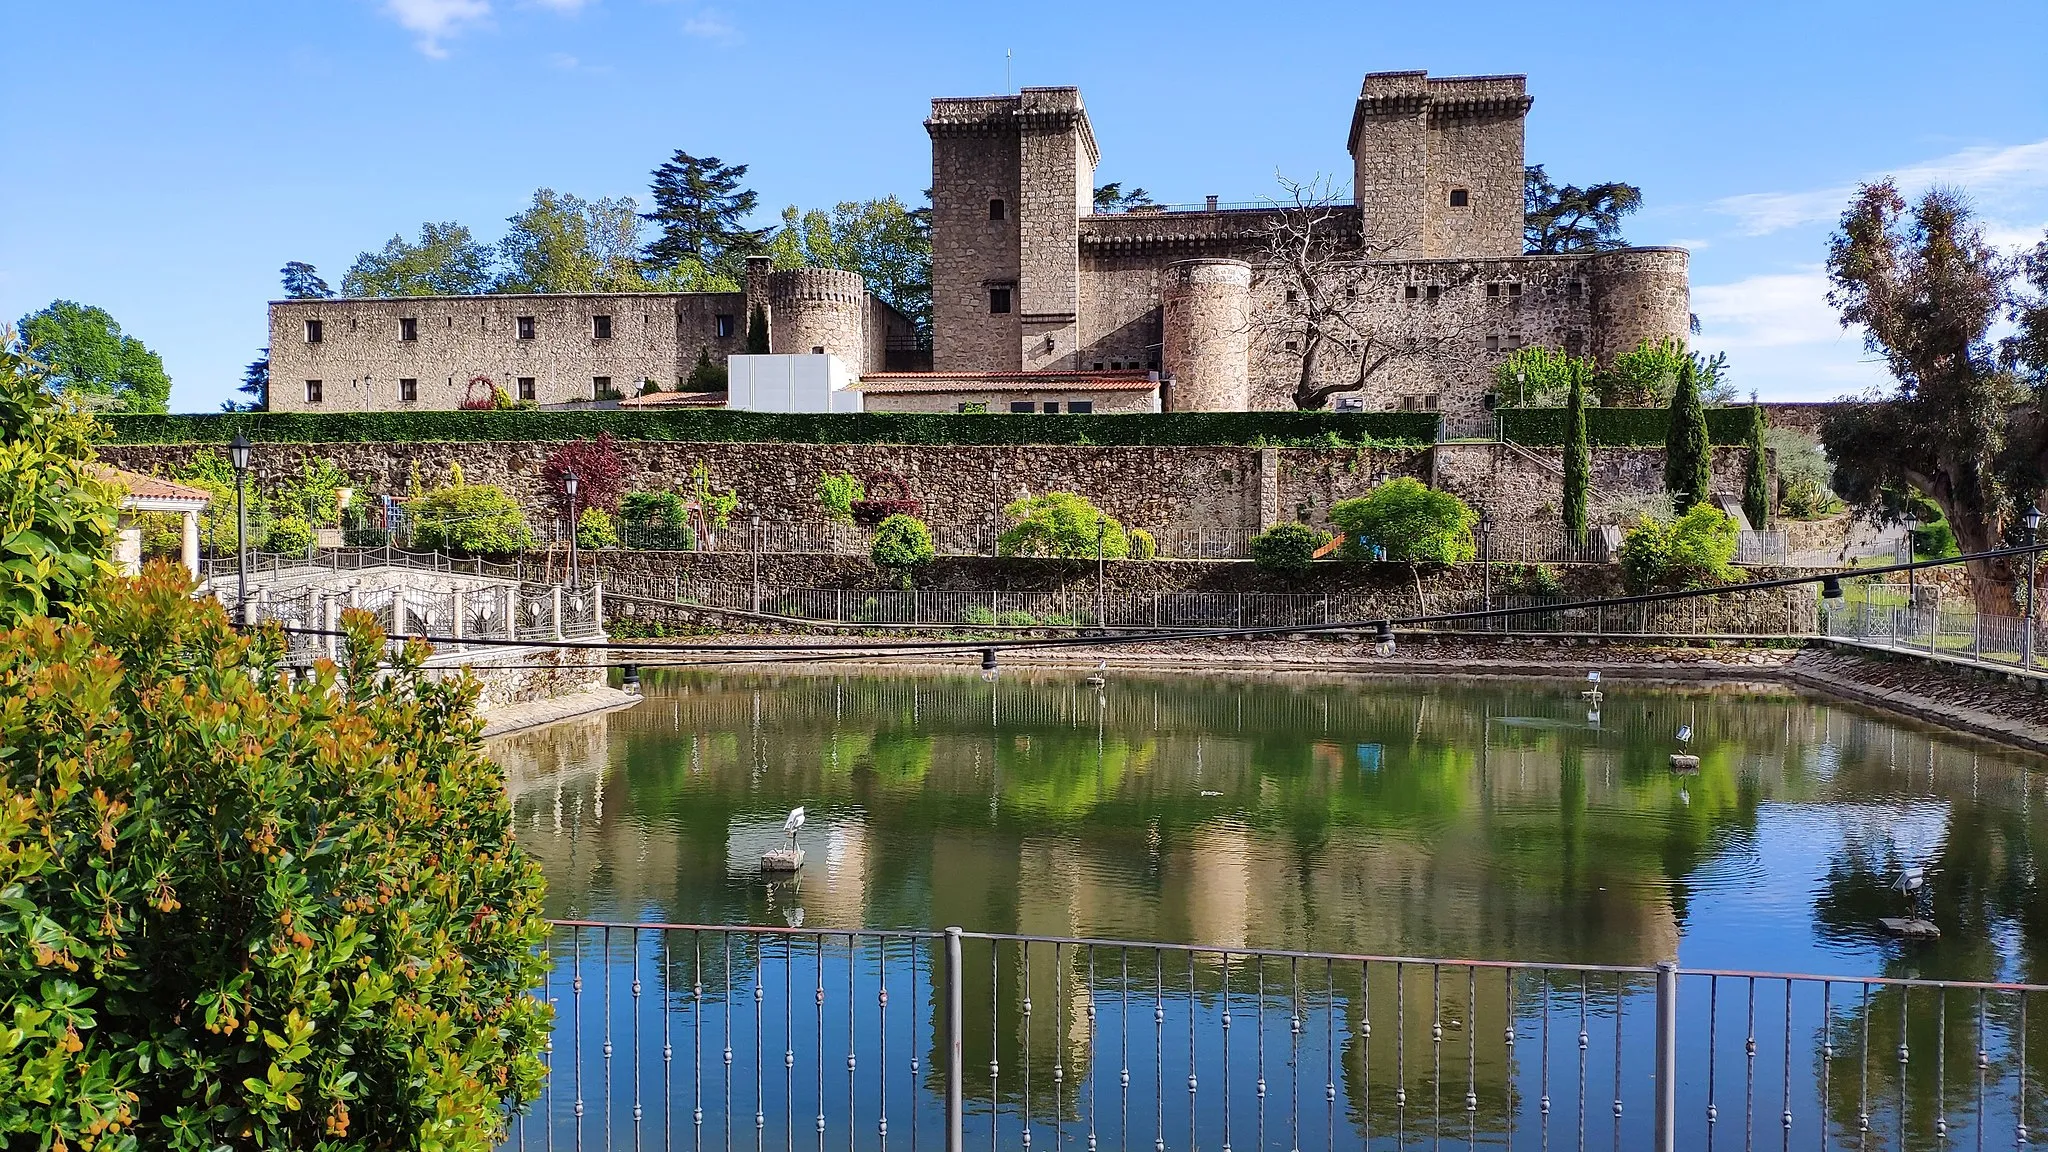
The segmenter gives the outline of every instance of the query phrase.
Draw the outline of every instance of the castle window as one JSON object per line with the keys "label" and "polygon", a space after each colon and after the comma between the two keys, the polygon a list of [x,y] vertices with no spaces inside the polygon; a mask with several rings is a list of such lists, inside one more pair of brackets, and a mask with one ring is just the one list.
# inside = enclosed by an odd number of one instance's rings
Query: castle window
{"label": "castle window", "polygon": [[1298,343],[1292,340],[1285,342],[1285,351],[1292,352],[1298,351]]}
{"label": "castle window", "polygon": [[594,315],[592,319],[593,339],[603,340],[612,338],[613,327],[611,315]]}
{"label": "castle window", "polygon": [[1099,371],[1104,368],[1104,364],[1101,362],[1093,362],[1093,369]]}
{"label": "castle window", "polygon": [[1405,287],[1404,298],[1408,300],[1416,300],[1419,296],[1419,286],[1410,284]]}
{"label": "castle window", "polygon": [[717,338],[731,338],[736,332],[736,320],[733,315],[721,314],[714,317],[714,330]]}
{"label": "castle window", "polygon": [[401,317],[399,321],[399,338],[401,342],[412,342],[417,340],[417,322],[415,317]]}
{"label": "castle window", "polygon": [[1498,298],[1501,294],[1501,285],[1497,282],[1487,283],[1487,296],[1490,298]]}
{"label": "castle window", "polygon": [[1438,299],[1442,292],[1442,286],[1433,284],[1428,286],[1427,297],[1428,301],[1434,301]]}
{"label": "castle window", "polygon": [[1012,414],[1028,414],[1035,411],[1035,403],[1028,401],[1014,401],[1010,403],[1009,409]]}
{"label": "castle window", "polygon": [[1524,346],[1525,342],[1523,335],[1511,333],[1503,337],[1503,346],[1510,351],[1517,350]]}
{"label": "castle window", "polygon": [[308,403],[320,403],[323,398],[323,386],[321,380],[310,379],[305,381],[305,398]]}
{"label": "castle window", "polygon": [[1355,286],[1346,288],[1346,296],[1347,300],[1355,300],[1357,296],[1357,290]]}
{"label": "castle window", "polygon": [[1059,402],[1045,402],[1043,405],[1043,411],[1048,414],[1059,414],[1061,406]]}
{"label": "castle window", "polygon": [[604,399],[613,394],[612,378],[608,376],[593,376],[593,399]]}
{"label": "castle window", "polygon": [[1499,352],[1502,341],[1498,335],[1488,335],[1485,339],[1485,350],[1490,353]]}
{"label": "castle window", "polygon": [[516,337],[520,340],[530,340],[535,338],[535,318],[531,316],[521,316],[516,318]]}
{"label": "castle window", "polygon": [[988,203],[988,220],[993,221],[1003,221],[1006,217],[1006,206],[1004,200],[997,198],[991,198]]}
{"label": "castle window", "polygon": [[989,289],[989,310],[991,314],[1008,314],[1011,310],[1011,289],[1007,287]]}
{"label": "castle window", "polygon": [[1568,299],[1575,299],[1579,297],[1581,293],[1581,281],[1577,279],[1571,279],[1566,281],[1565,286],[1565,294]]}
{"label": "castle window", "polygon": [[532,401],[536,399],[535,377],[519,377],[517,381],[517,387],[518,399],[522,401]]}
{"label": "castle window", "polygon": [[1467,207],[1469,203],[1469,193],[1467,189],[1459,188],[1450,189],[1449,198],[1449,206],[1455,208]]}
{"label": "castle window", "polygon": [[400,378],[399,383],[399,398],[401,402],[413,402],[417,400],[417,380],[412,378]]}
{"label": "castle window", "polygon": [[1510,282],[1506,285],[1507,295],[1511,298],[1518,298],[1521,294],[1523,285],[1519,282]]}
{"label": "castle window", "polygon": [[1073,414],[1092,414],[1093,408],[1092,401],[1081,400],[1068,403],[1068,413]]}
{"label": "castle window", "polygon": [[1285,292],[1285,299],[1287,303],[1294,303],[1298,301],[1298,290],[1290,289]]}
{"label": "castle window", "polygon": [[305,341],[310,344],[317,344],[323,342],[323,321],[319,319],[307,319],[305,323]]}

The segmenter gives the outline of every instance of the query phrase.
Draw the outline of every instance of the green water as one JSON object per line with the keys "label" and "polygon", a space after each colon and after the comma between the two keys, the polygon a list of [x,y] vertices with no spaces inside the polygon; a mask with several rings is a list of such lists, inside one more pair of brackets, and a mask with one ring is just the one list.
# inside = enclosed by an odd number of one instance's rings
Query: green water
{"label": "green water", "polygon": [[[1577,683],[1113,672],[1102,691],[1081,683],[1082,671],[1006,671],[991,685],[970,671],[836,670],[650,673],[643,704],[624,712],[503,739],[492,746],[511,774],[519,838],[546,868],[551,916],[814,927],[931,927],[1385,954],[1633,964],[1678,959],[1684,966],[2031,981],[2048,980],[2048,913],[2037,862],[2048,833],[2039,759],[1776,687],[1654,685],[1610,679],[1594,719]],[[758,864],[795,806],[808,810],[797,881],[767,882]],[[1905,944],[1886,936],[1878,919],[1910,913],[1940,925],[1939,942]],[[1699,773],[1675,776],[1667,761],[1680,725],[1692,725]],[[1891,888],[1902,864],[1923,866],[1927,890],[1917,901]]]}

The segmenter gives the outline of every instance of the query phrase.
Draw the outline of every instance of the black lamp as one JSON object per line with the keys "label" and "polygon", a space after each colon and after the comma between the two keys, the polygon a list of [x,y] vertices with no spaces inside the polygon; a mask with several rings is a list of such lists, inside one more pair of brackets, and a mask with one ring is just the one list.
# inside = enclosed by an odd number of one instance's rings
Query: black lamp
{"label": "black lamp", "polygon": [[245,491],[246,487],[246,475],[250,465],[252,446],[239,429],[229,446],[231,464],[236,477],[237,587],[236,619],[240,625],[248,624],[246,568],[246,544],[247,532]]}

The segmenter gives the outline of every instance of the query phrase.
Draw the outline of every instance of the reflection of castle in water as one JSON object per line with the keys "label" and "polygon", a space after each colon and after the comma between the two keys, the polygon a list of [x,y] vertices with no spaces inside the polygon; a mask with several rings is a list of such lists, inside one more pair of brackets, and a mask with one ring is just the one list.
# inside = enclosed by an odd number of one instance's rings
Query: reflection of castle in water
{"label": "reflection of castle in water", "polygon": [[[651,678],[643,705],[563,737],[493,745],[515,780],[518,835],[549,872],[552,915],[781,924],[800,906],[806,928],[944,926],[1039,935],[1194,941],[1213,946],[1643,964],[1675,957],[1691,888],[1709,860],[1746,850],[1760,806],[1880,797],[1881,804],[1947,800],[1963,779],[1972,793],[2025,795],[2022,767],[1820,703],[1779,693],[1610,691],[1597,730],[1573,691],[1496,684],[1360,691],[1357,680],[1242,681],[1120,676],[1100,695],[1063,674],[1008,673],[995,687],[965,676],[685,675]],[[1088,1023],[1149,1038],[1154,992],[1213,1023],[1222,1006],[1223,956],[1203,952],[1189,969],[1125,981],[1081,949],[1019,948],[970,943],[964,989],[970,1019],[992,1021],[1002,1051],[969,1055],[969,1094],[990,1093],[984,1056],[1003,1067],[995,1095],[1016,1101],[1027,1067],[1042,1090],[1058,1067],[1071,1082],[1103,1066]],[[1357,966],[1308,973],[1299,1000],[1279,968],[1232,961],[1231,1010],[1281,1033],[1298,1004],[1312,1045],[1335,1036],[1344,1111],[1379,1128],[1397,1118],[1365,1081],[1424,1089],[1443,1023],[1462,1063],[1465,1035],[1498,1039],[1509,1025],[1504,978],[1489,973],[1470,1000],[1462,972],[1439,988],[1425,967],[1404,971],[1398,1017],[1392,965],[1373,965],[1370,1042]],[[806,805],[808,862],[797,886],[764,884],[757,863],[791,805]],[[1507,1053],[1493,1043],[1478,1046],[1470,1066],[1485,1127],[1509,1099]],[[1693,722],[1702,771],[1681,779],[1666,770],[1671,732]],[[1613,989],[1594,988],[1592,1014],[1611,1018]],[[1130,1020],[1108,1006],[1135,995]]]}

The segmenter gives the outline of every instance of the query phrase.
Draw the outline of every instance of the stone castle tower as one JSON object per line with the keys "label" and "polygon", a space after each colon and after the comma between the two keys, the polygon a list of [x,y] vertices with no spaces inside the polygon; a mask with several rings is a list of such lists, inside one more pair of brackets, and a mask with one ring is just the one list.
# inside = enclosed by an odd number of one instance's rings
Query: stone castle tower
{"label": "stone castle tower", "polygon": [[[1272,320],[1290,307],[1285,287],[1263,264],[1277,207],[1164,207],[1098,215],[1091,200],[1098,146],[1078,89],[1052,86],[1004,96],[933,100],[927,126],[933,145],[933,366],[944,373],[1153,369],[1171,378],[1163,394],[1169,409],[1290,408],[1303,354]],[[1352,325],[1395,353],[1343,397],[1363,407],[1440,410],[1454,434],[1488,429],[1495,366],[1517,348],[1534,343],[1605,360],[1644,341],[1689,335],[1688,253],[1669,247],[1537,256],[1523,254],[1524,121],[1532,105],[1523,76],[1436,78],[1413,71],[1367,74],[1351,118],[1352,201],[1341,224],[1356,250],[1348,297]],[[1363,341],[1341,342],[1316,366],[1317,384],[1340,383],[1359,372]]]}

